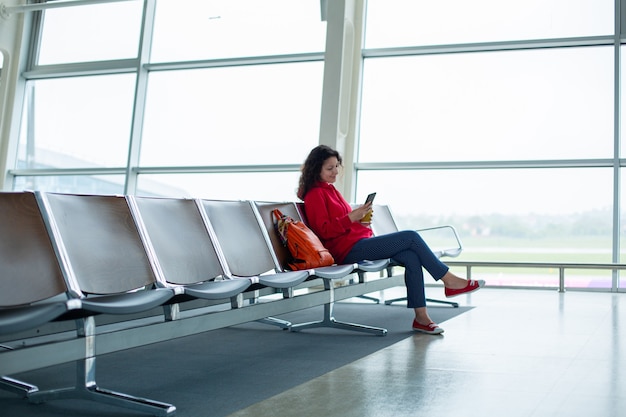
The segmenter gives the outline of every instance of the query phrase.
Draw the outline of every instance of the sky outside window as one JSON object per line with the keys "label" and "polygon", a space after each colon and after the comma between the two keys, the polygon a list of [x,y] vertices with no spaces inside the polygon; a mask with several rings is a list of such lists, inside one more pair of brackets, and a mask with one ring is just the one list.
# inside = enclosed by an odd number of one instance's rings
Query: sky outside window
{"label": "sky outside window", "polygon": [[319,0],[271,0],[267,1],[249,0],[158,0],[157,5],[151,58],[151,62],[166,62],[256,56],[276,55],[324,51],[326,24],[321,19],[320,4]]}
{"label": "sky outside window", "polygon": [[369,58],[365,60],[361,117],[359,162],[384,161],[394,162],[413,161],[510,160],[611,158],[613,154],[613,47],[587,47],[583,48],[555,48],[542,50],[493,52],[385,58]]}
{"label": "sky outside window", "polygon": [[73,62],[87,62],[107,60],[137,58],[143,6],[143,1],[136,0],[121,2],[83,6],[67,7],[47,10],[44,14],[44,22],[38,65],[46,65]]}

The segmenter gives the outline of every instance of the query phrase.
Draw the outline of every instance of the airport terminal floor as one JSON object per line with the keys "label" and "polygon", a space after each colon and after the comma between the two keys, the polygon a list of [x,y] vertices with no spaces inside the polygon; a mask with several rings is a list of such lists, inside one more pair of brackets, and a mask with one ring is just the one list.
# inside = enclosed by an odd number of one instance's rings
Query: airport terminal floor
{"label": "airport terminal floor", "polygon": [[[562,417],[593,416],[611,417],[626,416],[626,362],[626,332],[622,330],[626,324],[626,294],[575,292],[559,293],[553,290],[521,290],[486,288],[473,294],[455,298],[459,303],[476,307],[443,323],[445,333],[440,336],[416,334],[391,346],[233,414],[232,417],[301,416],[453,416]],[[427,288],[427,295],[435,298],[441,294],[441,288]]]}

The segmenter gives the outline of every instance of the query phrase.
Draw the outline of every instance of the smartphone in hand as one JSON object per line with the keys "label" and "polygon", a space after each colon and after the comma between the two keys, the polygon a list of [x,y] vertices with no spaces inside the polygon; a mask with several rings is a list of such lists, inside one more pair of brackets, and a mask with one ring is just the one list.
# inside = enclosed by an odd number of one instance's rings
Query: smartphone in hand
{"label": "smartphone in hand", "polygon": [[[361,220],[361,222],[366,223],[370,223],[371,221],[372,214],[372,210],[370,210]],[[365,204],[372,203],[373,203],[374,199],[376,195],[376,192],[369,194],[366,199]]]}
{"label": "smartphone in hand", "polygon": [[372,202],[372,204],[377,193],[375,192],[373,193],[369,194],[366,199],[365,204]]}

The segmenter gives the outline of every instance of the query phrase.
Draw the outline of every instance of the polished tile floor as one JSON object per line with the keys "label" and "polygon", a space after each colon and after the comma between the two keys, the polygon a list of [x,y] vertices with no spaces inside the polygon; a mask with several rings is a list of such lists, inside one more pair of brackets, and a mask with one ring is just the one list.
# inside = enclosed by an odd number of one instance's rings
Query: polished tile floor
{"label": "polished tile floor", "polygon": [[[456,298],[463,305],[471,305],[475,308],[442,324],[446,332],[440,336],[417,334],[380,351],[234,414],[233,417],[252,416],[342,416],[448,416],[567,417],[588,416],[609,417],[626,416],[626,294],[572,292],[560,293],[550,290],[519,290],[486,288],[473,294]],[[436,297],[442,293],[440,288],[427,288],[428,295]]]}

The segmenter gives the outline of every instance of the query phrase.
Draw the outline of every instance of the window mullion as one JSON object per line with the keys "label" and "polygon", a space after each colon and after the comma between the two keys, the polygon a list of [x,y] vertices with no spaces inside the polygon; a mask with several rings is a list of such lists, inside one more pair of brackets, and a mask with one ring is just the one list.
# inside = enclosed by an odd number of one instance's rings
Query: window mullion
{"label": "window mullion", "polygon": [[126,168],[126,176],[124,190],[125,194],[135,194],[137,186],[137,178],[138,174],[136,169],[139,164],[142,133],[145,110],[148,81],[149,74],[144,64],[149,62],[153,33],[156,4],[156,0],[145,0],[143,14],[141,36],[139,48],[136,83],[132,121],[130,136],[129,147],[128,160]]}

